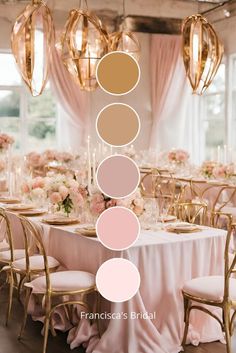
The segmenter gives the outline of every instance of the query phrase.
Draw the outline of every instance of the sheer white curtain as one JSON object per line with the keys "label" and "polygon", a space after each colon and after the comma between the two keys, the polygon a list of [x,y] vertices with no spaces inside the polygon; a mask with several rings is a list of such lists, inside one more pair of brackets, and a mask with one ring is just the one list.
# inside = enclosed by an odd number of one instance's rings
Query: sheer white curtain
{"label": "sheer white curtain", "polygon": [[90,119],[90,108],[89,93],[80,90],[79,86],[74,81],[62,62],[58,53],[54,45],[52,45],[51,65],[50,72],[50,81],[52,88],[60,106],[58,120],[58,138],[61,149],[73,150],[78,149],[85,144],[89,129]]}
{"label": "sheer white curtain", "polygon": [[172,148],[184,148],[188,150],[192,148],[192,141],[190,135],[190,128],[189,120],[193,121],[193,114],[191,113],[192,101],[192,96],[189,83],[187,82],[186,75],[181,54],[181,37],[173,35],[151,35],[151,51],[150,55],[151,67],[152,105],[153,111],[153,122],[150,145],[151,148],[161,151],[168,150]]}

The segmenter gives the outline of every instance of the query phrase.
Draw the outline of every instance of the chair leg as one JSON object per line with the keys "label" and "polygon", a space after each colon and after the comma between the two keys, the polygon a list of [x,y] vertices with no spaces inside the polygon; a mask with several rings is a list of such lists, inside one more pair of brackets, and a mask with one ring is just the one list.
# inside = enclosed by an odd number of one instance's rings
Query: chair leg
{"label": "chair leg", "polygon": [[43,349],[43,353],[46,353],[48,338],[50,323],[50,312],[47,312],[45,317],[44,324],[44,338]]}
{"label": "chair leg", "polygon": [[22,337],[26,324],[28,313],[28,308],[31,292],[32,290],[29,288],[27,288],[26,291],[26,295],[24,305],[24,316],[20,331],[19,335],[18,336],[19,341]]}
{"label": "chair leg", "polygon": [[13,296],[14,282],[13,272],[11,271],[10,270],[9,277],[9,290],[8,305],[6,319],[5,325],[8,326],[8,324],[10,317],[12,305]]}
{"label": "chair leg", "polygon": [[184,321],[185,323],[184,334],[182,342],[182,346],[185,346],[187,340],[187,336],[189,327],[189,323],[190,309],[190,300],[184,297]]}
{"label": "chair leg", "polygon": [[227,306],[223,308],[224,323],[225,333],[226,345],[226,349],[227,353],[232,353],[231,340],[230,323],[230,308],[231,307]]}
{"label": "chair leg", "polygon": [[21,297],[21,293],[23,286],[25,278],[25,275],[22,275],[20,280],[18,284],[17,292],[17,296],[19,303],[22,303],[21,299],[20,295]]}

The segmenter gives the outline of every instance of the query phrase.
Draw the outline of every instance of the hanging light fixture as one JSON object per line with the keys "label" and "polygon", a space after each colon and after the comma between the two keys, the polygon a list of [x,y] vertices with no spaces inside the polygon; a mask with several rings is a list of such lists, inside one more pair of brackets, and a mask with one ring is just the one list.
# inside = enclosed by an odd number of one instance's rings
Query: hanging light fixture
{"label": "hanging light fixture", "polygon": [[111,34],[110,37],[110,50],[113,51],[123,51],[131,55],[137,60],[139,60],[141,48],[137,37],[133,32],[129,31],[125,28],[125,0],[123,0],[123,11],[121,27],[120,31]]}
{"label": "hanging light fixture", "polygon": [[74,9],[70,11],[60,42],[57,45],[63,62],[69,72],[72,76],[76,83],[78,83],[82,90],[91,91],[95,90],[98,86],[96,78],[96,68],[99,61],[104,55],[108,53],[108,35],[106,30],[99,18],[88,11],[87,1],[85,1],[86,6],[86,10],[81,9],[81,0],[79,9]]}
{"label": "hanging light fixture", "polygon": [[223,47],[219,40],[215,31],[209,22],[202,15],[198,14],[189,17],[184,21],[182,30],[183,42],[183,57],[186,73],[192,87],[194,93],[201,94],[209,87],[217,72],[223,56]]}
{"label": "hanging light fixture", "polygon": [[11,39],[12,51],[23,79],[29,88],[32,95],[37,96],[41,94],[46,86],[48,75],[50,50],[51,44],[54,37],[54,29],[52,17],[49,9],[45,3],[41,0],[33,0],[31,4],[26,6],[25,10],[19,15],[13,27]]}

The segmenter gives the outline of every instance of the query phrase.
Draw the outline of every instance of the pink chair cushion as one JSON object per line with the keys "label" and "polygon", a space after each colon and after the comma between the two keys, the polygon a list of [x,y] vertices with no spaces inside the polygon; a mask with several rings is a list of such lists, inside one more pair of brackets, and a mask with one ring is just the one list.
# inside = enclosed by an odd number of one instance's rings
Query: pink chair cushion
{"label": "pink chair cushion", "polygon": [[[4,251],[0,252],[0,261],[4,261],[6,262],[10,261],[11,257],[11,254],[9,249],[8,251]],[[15,249],[14,252],[14,259],[16,259],[17,260],[25,257],[25,250],[23,249]]]}
{"label": "pink chair cushion", "polygon": [[[82,271],[58,271],[60,272],[51,273],[50,276],[51,286],[52,290],[57,291],[75,291],[88,288],[95,286],[95,276],[90,273]],[[46,276],[41,276],[30,282],[24,285],[31,288],[33,293],[44,293],[46,289]]]}
{"label": "pink chair cushion", "polygon": [[[42,270],[45,268],[44,265],[44,259],[42,255],[34,255],[36,256],[31,256],[29,259],[30,265],[30,269],[33,270]],[[24,270],[26,269],[26,260],[27,259],[23,258],[13,262],[13,266],[15,269]],[[59,266],[60,265],[58,261],[54,258],[49,256],[47,257],[49,269],[50,268],[55,268]]]}
{"label": "pink chair cushion", "polygon": [[[204,299],[216,301],[221,301],[223,300],[224,292],[224,277],[222,276],[211,276],[207,277],[204,277],[196,278],[186,283],[183,288],[183,291],[188,294]],[[236,300],[236,279],[232,278],[230,280],[230,297],[232,300]]]}
{"label": "pink chair cushion", "polygon": [[0,242],[0,251],[4,251],[9,250],[9,244],[4,240]]}

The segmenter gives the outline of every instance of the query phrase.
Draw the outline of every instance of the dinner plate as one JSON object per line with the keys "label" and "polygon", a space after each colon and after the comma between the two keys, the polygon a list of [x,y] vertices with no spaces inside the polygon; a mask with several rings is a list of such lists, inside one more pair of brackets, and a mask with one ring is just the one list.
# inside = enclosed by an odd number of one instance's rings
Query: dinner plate
{"label": "dinner plate", "polygon": [[27,217],[33,217],[42,215],[46,213],[46,211],[44,210],[38,210],[34,209],[30,210],[31,209],[27,210],[23,210],[19,212],[18,211],[19,215]]}
{"label": "dinner plate", "polygon": [[180,233],[190,233],[194,232],[201,231],[201,229],[198,225],[187,223],[178,223],[180,224],[172,225],[168,226],[164,229],[169,232]]}
{"label": "dinner plate", "polygon": [[4,197],[3,196],[1,197],[0,198],[0,203],[11,204],[16,204],[21,202],[19,199],[11,197],[6,197],[8,196]]}
{"label": "dinner plate", "polygon": [[55,216],[53,217],[47,217],[42,219],[42,222],[51,225],[70,225],[74,224],[79,223],[79,222],[78,218],[61,217]]}
{"label": "dinner plate", "polygon": [[97,237],[96,230],[94,227],[83,227],[81,228],[77,228],[76,227],[75,232],[78,234],[89,237]]}
{"label": "dinner plate", "polygon": [[26,211],[31,210],[35,207],[33,205],[21,204],[13,204],[11,205],[6,207],[5,209],[11,211]]}

